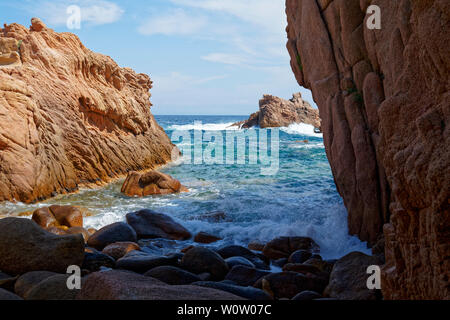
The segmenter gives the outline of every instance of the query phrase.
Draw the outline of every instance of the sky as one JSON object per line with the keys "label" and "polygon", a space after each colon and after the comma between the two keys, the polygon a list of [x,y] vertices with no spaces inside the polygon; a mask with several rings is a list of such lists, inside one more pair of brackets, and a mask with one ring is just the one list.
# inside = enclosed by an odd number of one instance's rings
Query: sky
{"label": "sky", "polygon": [[[28,27],[32,17],[39,17],[51,28],[58,32],[74,32],[89,49],[112,57],[122,67],[132,67],[136,72],[149,74],[154,84],[151,90],[152,113],[162,115],[183,115],[187,114],[202,115],[247,115],[258,110],[258,102],[264,93],[288,99],[296,92],[302,92],[303,98],[315,106],[310,91],[299,86],[290,67],[290,60],[286,47],[286,31],[285,0],[118,0],[30,0],[20,1],[0,0],[0,24],[17,22]],[[69,28],[67,22],[71,15],[66,10],[73,4],[82,10],[80,28]]]}

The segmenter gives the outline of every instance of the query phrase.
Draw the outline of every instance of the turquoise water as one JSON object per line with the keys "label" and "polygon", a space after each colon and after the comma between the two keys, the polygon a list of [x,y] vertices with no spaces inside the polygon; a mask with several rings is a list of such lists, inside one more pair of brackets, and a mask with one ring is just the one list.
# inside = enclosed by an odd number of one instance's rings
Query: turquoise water
{"label": "turquoise water", "polygon": [[[322,135],[314,133],[313,127],[297,124],[279,130],[279,168],[274,175],[265,175],[261,173],[262,164],[211,164],[175,163],[167,166],[161,170],[171,175],[191,190],[187,193],[139,198],[127,198],[120,193],[121,181],[96,190],[83,190],[76,194],[62,196],[37,205],[29,205],[8,203],[0,205],[0,213],[15,213],[29,210],[52,203],[77,205],[88,208],[95,215],[86,219],[86,226],[98,228],[113,222],[123,221],[126,213],[140,209],[147,208],[170,215],[193,233],[203,231],[218,235],[224,239],[215,245],[235,243],[244,245],[253,240],[268,241],[278,236],[310,236],[321,246],[322,255],[326,258],[336,258],[355,250],[367,252],[366,245],[356,238],[348,235],[346,210],[337,192],[324,149]],[[232,123],[247,118],[242,116],[156,116],[157,120],[171,138],[174,132],[184,130],[193,135],[194,129],[203,129],[195,132],[210,135],[215,133],[226,135],[226,130]],[[212,211],[224,211],[228,220],[218,223],[210,223],[193,219],[197,216]],[[266,131],[252,128],[254,134],[265,135]],[[186,147],[190,141],[182,141],[180,148]],[[201,121],[202,127],[194,121]],[[186,242],[178,246],[186,246]],[[249,145],[256,147],[254,142]]]}

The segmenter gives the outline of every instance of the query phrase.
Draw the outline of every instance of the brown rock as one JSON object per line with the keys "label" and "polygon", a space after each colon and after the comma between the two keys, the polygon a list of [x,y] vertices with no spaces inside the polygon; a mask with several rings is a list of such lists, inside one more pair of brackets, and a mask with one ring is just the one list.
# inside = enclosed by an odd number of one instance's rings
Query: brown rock
{"label": "brown rock", "polygon": [[133,172],[129,173],[122,187],[121,192],[131,197],[137,196],[139,197],[151,195],[168,194],[173,193],[184,192],[188,190],[177,180],[166,174],[164,174],[154,170],[145,173]]}
{"label": "brown rock", "polygon": [[130,272],[119,271],[96,272],[87,277],[77,298],[80,300],[241,300],[242,298],[224,291],[196,286],[186,285],[178,285],[170,286],[159,280]]}
{"label": "brown rock", "polygon": [[37,224],[30,220],[22,218],[5,218],[0,220],[0,270],[12,275],[17,275],[32,271],[44,270],[65,273],[68,266],[73,265],[81,266],[84,256],[84,242],[81,235],[74,235],[56,236],[40,228]]}
{"label": "brown rock", "polygon": [[32,220],[36,222],[37,224],[45,229],[48,229],[52,227],[56,227],[60,225],[59,224],[54,216],[51,212],[48,207],[44,207],[46,208],[40,208],[34,211],[32,216]]}
{"label": "brown rock", "polygon": [[103,250],[107,245],[118,242],[128,242],[126,241],[136,242],[137,238],[136,233],[132,227],[125,223],[121,222],[117,222],[102,228],[89,237],[87,244],[92,247],[98,250]]}
{"label": "brown rock", "polygon": [[219,241],[220,240],[222,240],[222,238],[211,235],[205,232],[200,232],[194,236],[194,241],[198,243],[202,243],[207,244]]}
{"label": "brown rock", "polygon": [[34,31],[39,32],[45,29],[46,29],[46,25],[38,18],[37,19],[36,17],[31,19],[31,24],[30,31]]}
{"label": "brown rock", "polygon": [[50,212],[51,212],[57,221],[60,225],[70,227],[68,228],[75,227],[83,227],[83,216],[81,212],[78,208],[71,206],[64,206],[54,205],[49,207]]}
{"label": "brown rock", "polygon": [[35,18],[30,30],[18,24],[11,24],[4,27],[0,33],[0,47],[14,45],[15,49],[9,49],[7,56],[13,55],[14,59],[7,63],[0,58],[0,151],[2,162],[0,173],[0,201],[20,201],[28,203],[48,198],[54,195],[76,191],[79,187],[103,184],[125,175],[128,171],[152,169],[170,161],[174,146],[163,130],[156,122],[150,111],[151,104],[149,100],[152,83],[147,75],[139,74],[128,68],[121,68],[109,57],[95,53],[84,47],[76,35],[67,32],[57,33],[47,28]]}
{"label": "brown rock", "polygon": [[45,230],[53,234],[58,235],[66,235],[68,234],[67,229],[68,231],[67,227],[57,226],[53,227],[50,227]]}
{"label": "brown rock", "polygon": [[106,246],[103,250],[102,252],[112,257],[117,260],[123,257],[129,252],[136,250],[141,250],[140,246],[136,243],[132,242],[117,242]]}
{"label": "brown rock", "polygon": [[259,102],[259,111],[251,115],[248,120],[234,124],[242,128],[248,128],[258,126],[261,128],[278,127],[285,127],[295,123],[304,123],[312,125],[317,128],[321,128],[321,124],[318,111],[310,106],[310,104],[302,99],[301,93],[294,94],[292,99],[288,100],[269,95],[265,95]]}
{"label": "brown rock", "polygon": [[176,222],[170,217],[166,215],[149,210],[141,210],[136,212],[127,214],[126,219],[128,223],[136,232],[139,239],[166,238],[166,239],[181,240],[189,239],[191,237],[191,233],[181,225]]}
{"label": "brown rock", "polygon": [[[450,38],[448,18],[450,9],[448,1],[398,1],[382,0],[376,1],[382,12],[382,30],[369,30],[366,26],[367,15],[365,11],[371,1],[330,1],[286,0],[288,47],[291,58],[291,66],[300,85],[311,89],[321,115],[325,146],[337,187],[349,212],[349,232],[372,244],[376,242],[384,227],[386,256],[386,264],[383,270],[383,296],[387,299],[450,299],[449,227],[450,159],[449,110],[449,84],[450,57],[447,49]],[[341,83],[346,78],[351,79],[345,88]]]}
{"label": "brown rock", "polygon": [[[73,290],[68,289],[67,282],[69,275],[59,274],[61,275],[57,275],[51,276],[43,280],[34,286],[27,292],[26,296],[26,300],[74,300],[80,290],[75,289]],[[83,286],[83,283],[80,284]]]}
{"label": "brown rock", "polygon": [[31,289],[42,281],[52,276],[58,275],[57,273],[46,271],[33,271],[24,274],[18,278],[15,284],[14,290],[16,294],[25,299],[27,298],[27,294]]}
{"label": "brown rock", "polygon": [[298,250],[307,250],[311,252],[316,252],[319,250],[319,246],[310,238],[306,237],[281,237],[274,239],[266,244],[263,250],[263,254],[267,257],[274,260],[282,258],[288,258],[293,253]]}
{"label": "brown rock", "polygon": [[332,270],[329,283],[324,293],[325,296],[335,298],[342,300],[377,300],[377,294],[376,290],[369,290],[367,287],[367,280],[369,276],[367,273],[368,266],[373,265],[378,265],[380,261],[373,257],[364,254],[360,252],[352,252],[337,261]]}
{"label": "brown rock", "polygon": [[72,227],[68,229],[67,229],[66,233],[69,234],[81,234],[83,237],[85,242],[87,243],[88,240],[91,235],[92,234],[85,229],[86,228],[80,227]]}

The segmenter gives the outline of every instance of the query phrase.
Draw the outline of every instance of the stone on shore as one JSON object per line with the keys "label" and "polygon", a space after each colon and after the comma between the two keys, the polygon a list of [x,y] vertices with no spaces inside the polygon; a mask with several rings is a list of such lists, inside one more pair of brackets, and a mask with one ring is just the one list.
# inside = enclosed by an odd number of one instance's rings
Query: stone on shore
{"label": "stone on shore", "polygon": [[375,257],[366,255],[360,252],[352,252],[341,258],[335,263],[331,273],[329,283],[324,293],[326,297],[336,298],[340,300],[375,300],[378,298],[380,293],[375,290],[369,290],[367,287],[367,282],[369,275],[367,271],[368,266],[373,265],[377,265],[381,262]]}
{"label": "stone on shore", "polygon": [[151,195],[158,195],[176,193],[188,191],[186,187],[182,186],[179,181],[166,174],[153,170],[145,173],[133,172],[129,173],[122,187],[121,192],[130,197],[139,197]]}
{"label": "stone on shore", "polygon": [[116,263],[115,264],[115,259],[114,259],[106,254],[105,254],[94,249],[92,249],[86,248],[85,253],[85,257],[83,262],[82,267],[83,270],[87,270],[91,272],[99,271],[101,267],[110,268],[114,268]]}
{"label": "stone on shore", "polygon": [[32,220],[45,229],[50,227],[65,226],[69,228],[74,227],[83,227],[83,217],[82,213],[78,208],[71,206],[65,206],[53,205],[49,207],[40,208],[34,211],[32,216]]}
{"label": "stone on shore", "polygon": [[82,235],[70,235],[58,236],[50,233],[41,228],[33,221],[21,218],[5,218],[0,220],[0,270],[11,275],[18,275],[33,271],[37,271],[44,270],[65,273],[69,265],[74,265],[81,266],[84,258],[84,241]]}
{"label": "stone on shore", "polygon": [[168,256],[156,256],[148,254],[138,251],[132,251],[120,259],[116,261],[116,268],[121,269],[133,271],[137,273],[144,273],[154,268],[161,266],[174,266],[178,265],[178,256],[174,255]]}
{"label": "stone on shore", "polygon": [[202,247],[196,247],[189,250],[183,257],[181,261],[182,267],[191,272],[196,274],[200,274],[206,272],[210,273],[213,280],[221,280],[225,277],[229,270],[229,269],[224,259],[217,253],[209,249]]}
{"label": "stone on shore", "polygon": [[226,259],[225,260],[229,268],[231,269],[235,266],[239,265],[244,266],[251,268],[255,268],[255,266],[252,262],[247,259],[243,257],[238,256],[234,256]]}
{"label": "stone on shore", "polygon": [[187,285],[168,285],[163,282],[153,278],[130,272],[113,270],[114,271],[98,272],[94,273],[87,276],[80,292],[76,298],[80,300],[243,300],[243,298],[224,291],[197,286]]}
{"label": "stone on shore", "polygon": [[211,288],[220,290],[225,291],[238,296],[251,300],[265,301],[266,300],[272,300],[272,297],[262,290],[252,287],[245,287],[223,282],[202,281],[198,282],[192,284],[192,285]]}
{"label": "stone on shore", "polygon": [[302,292],[301,292],[292,298],[291,300],[298,301],[308,301],[317,299],[321,299],[322,297],[319,293],[312,291],[304,291]]}
{"label": "stone on shore", "polygon": [[0,301],[17,300],[23,300],[21,297],[11,292],[4,289],[0,288]]}
{"label": "stone on shore", "polygon": [[226,275],[225,280],[229,280],[241,286],[248,286],[253,285],[260,279],[265,276],[270,274],[269,271],[252,268],[245,266],[239,265],[235,265],[237,266],[232,267],[228,274]]}
{"label": "stone on shore", "polygon": [[99,230],[90,237],[87,243],[89,246],[94,248],[98,250],[103,250],[107,245],[118,242],[137,242],[137,237],[136,233],[133,228],[129,225],[122,222],[118,222],[104,227]]}
{"label": "stone on shore", "polygon": [[143,275],[157,279],[167,284],[172,285],[185,285],[200,281],[202,280],[196,275],[192,273],[174,266],[162,266],[151,269]]}
{"label": "stone on shore", "polygon": [[269,269],[269,267],[266,262],[261,259],[261,257],[256,254],[248,249],[244,247],[236,245],[228,245],[230,246],[225,246],[218,249],[217,252],[220,255],[225,259],[232,257],[243,257],[245,258],[254,264],[257,268],[262,269]]}
{"label": "stone on shore", "polygon": [[200,243],[207,244],[219,241],[220,240],[222,240],[222,238],[209,234],[205,232],[200,232],[196,234],[194,238],[194,242]]}
{"label": "stone on shore", "polygon": [[15,293],[26,300],[28,293],[31,289],[42,281],[48,278],[53,276],[58,275],[58,273],[46,271],[33,271],[24,274],[18,278],[15,284],[14,289]]}
{"label": "stone on shore", "polygon": [[263,254],[267,257],[274,260],[282,258],[288,258],[293,253],[298,250],[306,250],[310,252],[315,252],[319,250],[319,246],[310,238],[306,237],[281,237],[274,239],[266,244],[263,250]]}
{"label": "stone on shore", "polygon": [[177,240],[183,240],[191,238],[191,233],[181,225],[173,220],[170,216],[149,210],[140,210],[140,211],[126,214],[126,219],[128,223],[136,232],[139,239],[144,239],[163,238]]}
{"label": "stone on shore", "polygon": [[[65,274],[58,274],[47,278],[37,284],[28,291],[26,295],[26,300],[74,300],[79,292],[80,291],[76,289],[72,290],[68,288],[67,283],[69,275]],[[83,285],[83,283],[80,284]]]}
{"label": "stone on shore", "polygon": [[117,260],[123,257],[129,252],[137,250],[140,250],[141,248],[137,243],[133,242],[116,242],[106,246],[102,251],[103,253],[108,255]]}

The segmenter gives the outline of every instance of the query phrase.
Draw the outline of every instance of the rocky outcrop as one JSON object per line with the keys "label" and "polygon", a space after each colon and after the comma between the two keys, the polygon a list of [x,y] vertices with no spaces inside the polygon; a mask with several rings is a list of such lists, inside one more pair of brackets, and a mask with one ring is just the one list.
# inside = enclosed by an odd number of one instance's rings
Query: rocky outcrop
{"label": "rocky outcrop", "polygon": [[[403,0],[399,1],[381,0],[344,1],[334,0],[287,0],[288,34],[287,47],[291,57],[291,66],[300,85],[311,89],[319,107],[326,150],[339,192],[342,196],[349,213],[349,231],[372,244],[376,242],[384,228],[386,263],[383,269],[382,288],[384,299],[435,299],[450,298],[448,282],[450,274],[450,229],[449,204],[450,180],[449,87],[450,57],[447,49],[450,38],[450,2],[437,0],[421,1]],[[366,10],[370,4],[378,5],[381,10],[381,30],[371,30],[366,27]]]}
{"label": "rocky outcrop", "polygon": [[233,126],[238,126],[241,128],[248,128],[258,126],[261,128],[280,127],[286,127],[294,123],[303,123],[312,125],[317,128],[321,128],[321,123],[318,110],[312,108],[310,104],[302,99],[301,93],[294,94],[292,99],[287,100],[271,95],[264,95],[262,99],[259,102],[259,111],[250,115],[249,119],[233,124]]}
{"label": "rocky outcrop", "polygon": [[84,47],[76,35],[69,33],[57,33],[47,27],[38,19],[33,19],[30,30],[18,24],[6,25],[0,32],[0,200],[31,202],[44,199],[60,193],[75,191],[81,186],[106,182],[126,174],[129,170],[140,170],[154,168],[170,160],[173,146],[150,112],[149,89],[153,86],[150,78],[144,74],[138,74],[128,68],[120,68],[110,57],[95,53]]}
{"label": "rocky outcrop", "polygon": [[179,181],[166,174],[154,170],[144,173],[134,172],[130,172],[123,184],[121,192],[130,197],[141,197],[151,195],[159,195],[183,192],[187,192],[189,190],[182,185]]}

